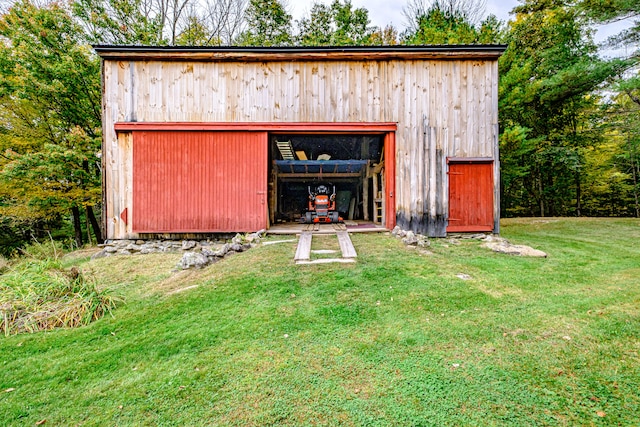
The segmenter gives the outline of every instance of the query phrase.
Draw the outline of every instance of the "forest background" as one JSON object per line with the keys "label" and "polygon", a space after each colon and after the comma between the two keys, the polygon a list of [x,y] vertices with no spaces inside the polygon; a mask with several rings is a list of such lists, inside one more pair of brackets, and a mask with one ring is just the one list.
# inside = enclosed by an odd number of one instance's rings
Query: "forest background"
{"label": "forest background", "polygon": [[[8,255],[35,238],[49,236],[67,241],[72,247],[103,240],[100,228],[101,194],[101,105],[100,62],[91,44],[219,46],[332,46],[355,45],[508,44],[499,64],[501,196],[502,216],[619,216],[640,217],[639,195],[640,191],[640,3],[636,0],[521,0],[506,22],[485,14],[484,0],[409,0],[403,9],[406,28],[372,26],[367,9],[354,7],[349,0],[313,4],[306,16],[294,21],[285,0],[110,0],[32,1],[23,0],[4,2],[0,11],[0,254]],[[599,45],[592,38],[598,25],[623,21],[631,24]],[[611,59],[601,52],[620,47],[625,54]]]}

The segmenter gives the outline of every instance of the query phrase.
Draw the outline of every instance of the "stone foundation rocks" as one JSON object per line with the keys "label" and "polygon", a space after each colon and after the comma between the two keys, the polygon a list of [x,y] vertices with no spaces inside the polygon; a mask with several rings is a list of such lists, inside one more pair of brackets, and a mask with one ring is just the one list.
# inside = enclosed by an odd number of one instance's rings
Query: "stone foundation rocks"
{"label": "stone foundation rocks", "polygon": [[172,253],[183,252],[183,257],[178,265],[180,269],[202,268],[236,252],[243,252],[259,244],[265,233],[265,229],[254,233],[244,235],[238,234],[229,241],[213,240],[203,240],[199,241],[189,240],[118,240],[108,241],[101,246],[102,250],[93,255],[91,259],[95,259],[117,255],[139,255],[155,253]]}
{"label": "stone foundation rocks", "polygon": [[402,241],[405,245],[410,246],[415,246],[424,248],[430,246],[430,242],[427,236],[419,234],[415,234],[414,232],[402,230],[398,225],[392,230],[391,234]]}
{"label": "stone foundation rocks", "polygon": [[[477,234],[448,234],[446,244],[459,245],[462,240],[479,240],[483,242],[481,246],[492,250],[496,252],[512,255],[534,257],[548,257],[545,252],[523,245],[513,245],[505,239],[491,234],[475,233]],[[408,231],[402,230],[398,225],[392,230],[391,234],[402,241],[405,245],[412,249],[415,246],[424,248],[430,246],[430,242],[428,237]]]}

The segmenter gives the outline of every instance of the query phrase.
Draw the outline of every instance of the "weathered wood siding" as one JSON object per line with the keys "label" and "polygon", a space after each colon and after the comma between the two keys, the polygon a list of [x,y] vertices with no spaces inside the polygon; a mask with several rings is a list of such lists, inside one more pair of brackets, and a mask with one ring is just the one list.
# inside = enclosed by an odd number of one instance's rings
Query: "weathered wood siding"
{"label": "weathered wood siding", "polygon": [[135,60],[123,61],[105,59],[103,63],[104,98],[104,139],[106,224],[108,238],[136,238],[129,225],[123,223],[119,214],[126,208],[132,212],[131,185],[132,181],[131,136],[123,132],[117,136],[113,126],[117,122],[396,122],[396,186],[394,194],[398,225],[434,236],[445,234],[447,209],[446,157],[473,157],[496,158],[498,89],[497,61],[477,59],[346,61],[233,62]]}

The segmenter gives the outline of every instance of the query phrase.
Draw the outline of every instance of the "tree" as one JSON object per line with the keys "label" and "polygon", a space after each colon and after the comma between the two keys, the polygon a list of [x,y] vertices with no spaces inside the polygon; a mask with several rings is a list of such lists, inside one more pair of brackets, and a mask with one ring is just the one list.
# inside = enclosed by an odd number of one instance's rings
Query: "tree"
{"label": "tree", "polygon": [[245,28],[245,16],[248,0],[75,0],[73,4],[74,15],[83,25],[92,43],[109,44],[173,45],[178,44],[201,45],[230,45]]}
{"label": "tree", "polygon": [[[469,12],[455,7],[460,2],[452,0],[448,2],[441,2],[435,0],[429,8],[425,9],[416,6],[417,2],[413,3],[414,16],[413,23],[403,35],[404,44],[436,44],[440,45],[451,44],[471,44],[482,43],[487,44],[496,43],[502,38],[502,24],[493,14],[481,22],[479,27],[474,25]],[[405,16],[408,16],[409,11],[405,9]]]}
{"label": "tree", "polygon": [[0,34],[4,39],[0,46],[0,115],[3,125],[0,131],[0,149],[3,159],[0,165],[0,180],[4,189],[0,211],[5,215],[34,222],[58,218],[69,211],[73,217],[77,244],[82,244],[82,232],[80,224],[81,209],[85,211],[98,242],[102,240],[99,224],[92,209],[100,200],[100,165],[96,153],[100,151],[101,127],[99,61],[82,39],[82,32],[67,10],[55,3],[42,7],[37,7],[25,0],[14,4],[0,20]]}
{"label": "tree", "polygon": [[436,9],[449,16],[457,16],[470,25],[474,26],[481,21],[484,15],[486,7],[486,0],[408,0],[406,5],[402,8],[408,33],[416,33],[419,29],[419,17],[427,15],[432,10]]}
{"label": "tree", "polygon": [[640,3],[636,0],[609,0],[605,1],[599,0],[583,0],[578,4],[584,14],[595,22],[600,23],[611,23],[618,22],[622,20],[633,20],[632,25],[615,36],[609,41],[615,45],[626,45],[634,47],[632,55],[639,56],[638,47],[640,44]]}
{"label": "tree", "polygon": [[94,44],[157,45],[167,44],[164,34],[167,14],[165,4],[168,0],[159,0],[159,4],[145,0],[75,0],[72,4],[72,11],[74,18],[78,20],[83,27],[80,34],[86,34],[87,41]]}
{"label": "tree", "polygon": [[605,81],[620,70],[623,65],[620,61],[605,62],[599,59],[586,22],[575,8],[570,7],[564,0],[525,0],[523,5],[515,8],[516,20],[510,23],[509,47],[500,60],[501,78],[499,90],[501,128],[501,160],[503,168],[503,211],[508,214],[555,215],[581,214],[581,197],[584,162],[584,151],[595,139],[588,115],[597,106],[598,98],[592,94]]}
{"label": "tree", "polygon": [[253,46],[285,46],[293,44],[292,29],[292,16],[286,10],[285,5],[278,0],[250,0],[249,4],[245,12],[245,16],[247,28],[237,39],[238,45]]}
{"label": "tree", "polygon": [[298,44],[306,46],[331,46],[354,45],[369,45],[378,42],[390,41],[395,38],[393,27],[387,27],[386,34],[375,27],[371,27],[367,9],[363,8],[354,9],[350,0],[345,0],[343,4],[340,0],[333,0],[330,6],[319,3],[313,5],[309,18],[304,18],[298,21],[299,32],[298,37]]}
{"label": "tree", "polygon": [[186,24],[179,34],[176,37],[175,41],[177,45],[192,46],[198,46],[207,45],[213,42],[213,44],[220,44],[220,39],[213,39],[209,30],[205,22],[195,13],[189,13],[186,19]]}
{"label": "tree", "polygon": [[614,47],[625,47],[629,52],[627,64],[632,71],[620,75],[617,80],[618,85],[615,89],[626,94],[635,104],[640,105],[640,76],[637,70],[640,59],[640,2],[633,0],[610,0],[606,1],[598,0],[584,0],[579,3],[579,6],[586,17],[595,23],[604,24],[609,24],[625,20],[631,20],[633,24],[608,40],[608,45]]}
{"label": "tree", "polygon": [[206,2],[205,7],[204,21],[211,32],[206,44],[214,44],[231,45],[246,28],[245,13],[248,4],[248,0],[212,0]]}

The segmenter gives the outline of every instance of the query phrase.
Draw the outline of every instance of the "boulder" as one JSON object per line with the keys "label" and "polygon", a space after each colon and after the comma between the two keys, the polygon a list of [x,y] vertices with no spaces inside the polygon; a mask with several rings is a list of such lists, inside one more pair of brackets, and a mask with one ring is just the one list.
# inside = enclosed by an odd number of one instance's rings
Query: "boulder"
{"label": "boulder", "polygon": [[417,246],[422,248],[429,247],[431,243],[428,239],[428,237],[422,235],[418,235],[418,237]]}
{"label": "boulder", "polygon": [[261,236],[260,236],[259,232],[257,233],[252,233],[246,236],[245,242],[251,244],[259,244],[261,240]]}
{"label": "boulder", "polygon": [[415,245],[418,243],[418,239],[416,235],[412,231],[408,231],[405,236],[402,240],[402,242],[406,245]]}
{"label": "boulder", "polygon": [[186,250],[190,250],[196,247],[197,243],[197,242],[190,240],[184,240],[186,241],[182,241],[181,248],[186,251]]}
{"label": "boulder", "polygon": [[125,247],[125,249],[131,252],[140,252],[142,249],[143,248],[139,245],[132,243],[131,243]]}
{"label": "boulder", "polygon": [[243,245],[241,244],[245,243],[245,238],[239,233],[232,238],[232,244]]}
{"label": "boulder", "polygon": [[215,251],[213,255],[216,257],[223,257],[228,253],[230,249],[230,245],[225,243],[225,244],[220,247],[217,251]]}
{"label": "boulder", "polygon": [[519,256],[538,257],[546,258],[547,254],[544,252],[530,247],[525,245],[511,245],[508,241],[504,239],[500,239],[498,242],[495,238],[494,241],[486,242],[482,246],[492,250],[495,252],[500,253]]}
{"label": "boulder", "polygon": [[236,243],[232,243],[229,248],[231,251],[238,252],[242,252],[244,251],[244,247],[242,244]]}
{"label": "boulder", "polygon": [[180,269],[198,268],[202,268],[208,265],[209,261],[207,257],[198,252],[185,252],[179,264]]}
{"label": "boulder", "polygon": [[216,250],[212,248],[208,247],[203,247],[201,251],[201,253],[203,256],[210,257],[215,257],[216,255]]}

